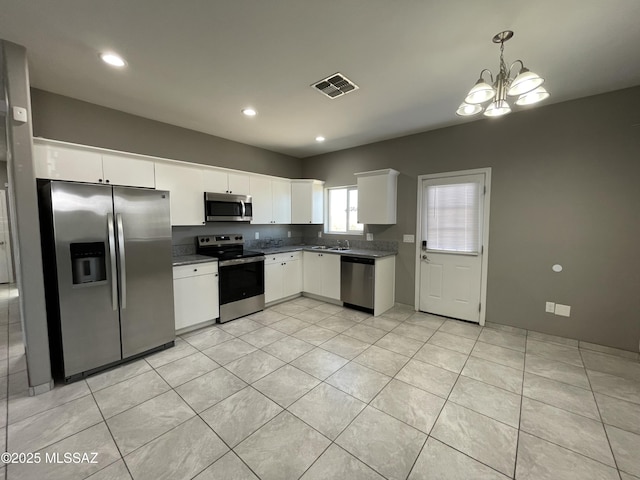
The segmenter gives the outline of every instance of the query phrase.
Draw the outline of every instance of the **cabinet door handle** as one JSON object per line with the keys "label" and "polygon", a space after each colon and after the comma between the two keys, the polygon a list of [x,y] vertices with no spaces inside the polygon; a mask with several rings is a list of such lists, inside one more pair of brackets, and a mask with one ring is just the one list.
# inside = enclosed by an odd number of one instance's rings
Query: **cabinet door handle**
{"label": "cabinet door handle", "polygon": [[102,177],[101,179],[100,177],[98,180],[99,183],[102,183],[103,181]]}
{"label": "cabinet door handle", "polygon": [[199,270],[195,269],[194,268],[194,272],[197,272]]}
{"label": "cabinet door handle", "polygon": [[106,183],[110,183],[110,179],[109,181],[107,178]]}

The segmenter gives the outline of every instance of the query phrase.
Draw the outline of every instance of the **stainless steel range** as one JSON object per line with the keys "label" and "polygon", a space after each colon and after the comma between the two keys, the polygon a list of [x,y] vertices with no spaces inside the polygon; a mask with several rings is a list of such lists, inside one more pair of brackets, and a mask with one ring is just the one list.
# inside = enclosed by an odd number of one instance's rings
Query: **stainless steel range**
{"label": "stainless steel range", "polygon": [[263,253],[244,250],[244,237],[240,234],[228,234],[224,235],[197,236],[197,254],[218,258],[219,264],[220,324],[264,309],[265,302],[264,289],[264,257]]}

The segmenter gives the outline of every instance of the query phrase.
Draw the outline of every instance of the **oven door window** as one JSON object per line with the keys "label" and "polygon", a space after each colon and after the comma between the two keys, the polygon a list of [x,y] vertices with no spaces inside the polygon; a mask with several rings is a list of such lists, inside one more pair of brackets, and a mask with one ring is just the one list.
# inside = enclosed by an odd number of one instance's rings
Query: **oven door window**
{"label": "oven door window", "polygon": [[219,268],[220,278],[220,303],[225,304],[264,294],[264,261],[250,263],[222,266]]}
{"label": "oven door window", "polygon": [[208,200],[206,203],[206,216],[211,217],[241,217],[243,212],[241,203],[237,202],[233,202],[219,201]]}

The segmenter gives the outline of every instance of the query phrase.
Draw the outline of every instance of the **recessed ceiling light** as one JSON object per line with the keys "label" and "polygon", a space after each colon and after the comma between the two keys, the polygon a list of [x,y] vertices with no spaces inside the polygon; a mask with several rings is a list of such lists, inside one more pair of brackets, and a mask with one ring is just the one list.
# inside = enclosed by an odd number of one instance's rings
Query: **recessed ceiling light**
{"label": "recessed ceiling light", "polygon": [[100,57],[103,61],[109,65],[116,67],[125,67],[126,63],[123,58],[118,55],[114,53],[100,53]]}
{"label": "recessed ceiling light", "polygon": [[242,110],[242,113],[246,116],[252,117],[256,115],[258,113],[252,108],[246,108]]}
{"label": "recessed ceiling light", "polygon": [[325,137],[321,136],[318,136],[315,138],[316,142],[323,142],[325,141]]}

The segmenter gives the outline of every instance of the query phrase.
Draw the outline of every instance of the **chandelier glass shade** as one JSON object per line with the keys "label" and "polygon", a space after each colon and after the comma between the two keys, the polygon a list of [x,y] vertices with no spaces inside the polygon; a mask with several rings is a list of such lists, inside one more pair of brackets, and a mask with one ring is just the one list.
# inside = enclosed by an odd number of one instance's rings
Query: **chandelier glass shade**
{"label": "chandelier glass shade", "polygon": [[[493,43],[500,43],[500,61],[498,74],[494,77],[490,70],[486,69],[482,70],[479,78],[456,111],[458,116],[471,116],[476,115],[484,111],[484,115],[490,117],[502,116],[511,112],[510,97],[517,97],[515,104],[519,106],[532,105],[549,97],[549,93],[541,86],[544,82],[543,78],[526,68],[521,60],[517,60],[507,69],[503,56],[504,43],[513,36],[513,31],[504,31],[493,36]],[[516,64],[521,68],[514,71]],[[483,77],[486,73],[489,81]]]}

